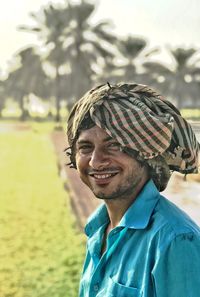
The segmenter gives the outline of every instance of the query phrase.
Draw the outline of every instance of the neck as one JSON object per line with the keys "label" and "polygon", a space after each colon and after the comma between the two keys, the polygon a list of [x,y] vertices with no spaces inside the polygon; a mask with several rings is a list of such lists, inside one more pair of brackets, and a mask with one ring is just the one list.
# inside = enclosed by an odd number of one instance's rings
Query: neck
{"label": "neck", "polygon": [[122,204],[121,201],[105,201],[106,206],[108,211],[108,213],[110,220],[109,229],[113,229],[114,228],[118,225],[122,218],[125,213],[132,203],[128,203],[127,200],[125,204],[125,200]]}

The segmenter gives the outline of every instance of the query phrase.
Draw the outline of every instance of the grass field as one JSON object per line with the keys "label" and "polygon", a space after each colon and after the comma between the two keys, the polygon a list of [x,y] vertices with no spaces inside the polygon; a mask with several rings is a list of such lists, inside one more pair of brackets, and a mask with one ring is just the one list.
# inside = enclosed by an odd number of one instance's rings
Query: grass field
{"label": "grass field", "polygon": [[38,125],[36,129],[16,132],[0,133],[0,234],[0,297],[77,297],[78,284],[84,253],[84,239],[76,227],[75,220],[71,211],[67,194],[64,190],[62,182],[57,174],[56,159],[51,141],[49,137],[49,129],[46,127],[40,130]]}

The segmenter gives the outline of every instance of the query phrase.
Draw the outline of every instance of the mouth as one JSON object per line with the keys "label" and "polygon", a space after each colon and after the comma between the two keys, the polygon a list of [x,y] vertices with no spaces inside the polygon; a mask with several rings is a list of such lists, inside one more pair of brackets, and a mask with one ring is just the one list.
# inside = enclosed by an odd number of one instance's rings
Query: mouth
{"label": "mouth", "polygon": [[116,171],[112,172],[105,172],[99,173],[101,172],[96,173],[98,172],[93,172],[89,173],[89,176],[93,178],[97,184],[108,184],[114,176],[116,176],[119,172],[120,171]]}

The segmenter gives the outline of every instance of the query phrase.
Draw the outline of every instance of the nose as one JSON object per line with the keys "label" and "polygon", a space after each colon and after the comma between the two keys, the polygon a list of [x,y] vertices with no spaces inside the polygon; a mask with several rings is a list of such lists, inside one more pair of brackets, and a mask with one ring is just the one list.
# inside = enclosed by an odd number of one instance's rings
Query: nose
{"label": "nose", "polygon": [[99,150],[96,150],[96,149],[92,152],[91,157],[89,162],[89,166],[93,168],[93,169],[100,170],[104,169],[104,168],[110,164],[109,156],[104,152]]}

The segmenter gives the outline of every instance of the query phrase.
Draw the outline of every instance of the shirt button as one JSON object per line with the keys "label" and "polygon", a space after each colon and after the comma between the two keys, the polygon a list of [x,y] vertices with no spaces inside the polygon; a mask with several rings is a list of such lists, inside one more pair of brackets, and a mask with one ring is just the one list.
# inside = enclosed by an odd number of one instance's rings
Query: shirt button
{"label": "shirt button", "polygon": [[95,284],[93,288],[96,293],[99,289],[99,285],[97,284]]}

